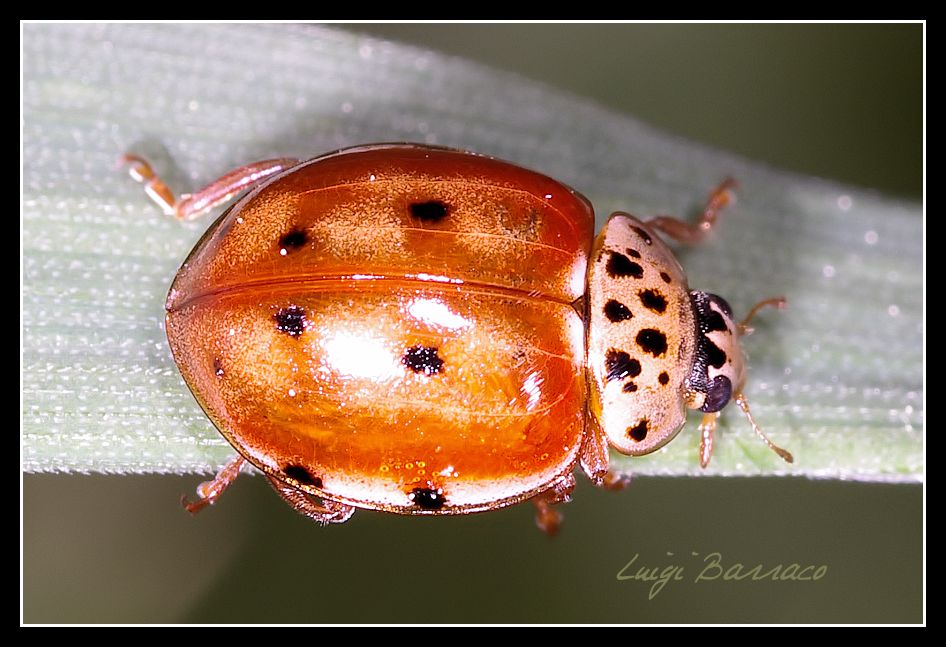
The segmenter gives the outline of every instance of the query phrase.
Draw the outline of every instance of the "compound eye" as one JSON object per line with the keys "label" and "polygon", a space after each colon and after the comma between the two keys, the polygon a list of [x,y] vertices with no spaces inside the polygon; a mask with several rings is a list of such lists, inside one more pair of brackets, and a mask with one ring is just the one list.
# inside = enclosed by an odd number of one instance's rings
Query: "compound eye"
{"label": "compound eye", "polygon": [[719,375],[713,379],[708,388],[706,394],[706,398],[700,410],[706,413],[711,413],[721,411],[728,403],[732,394],[732,385],[731,381],[727,376]]}

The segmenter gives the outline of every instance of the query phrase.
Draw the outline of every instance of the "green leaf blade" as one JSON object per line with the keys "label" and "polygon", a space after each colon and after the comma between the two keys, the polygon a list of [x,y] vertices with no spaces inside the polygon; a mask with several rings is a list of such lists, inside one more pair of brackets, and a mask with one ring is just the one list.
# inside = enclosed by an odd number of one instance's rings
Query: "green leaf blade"
{"label": "green leaf blade", "polygon": [[163,216],[115,163],[128,148],[145,149],[175,189],[188,191],[245,161],[275,156],[312,156],[337,147],[379,141],[418,141],[461,147],[511,160],[561,179],[590,197],[600,222],[614,209],[645,216],[658,213],[693,214],[708,190],[727,174],[739,179],[739,198],[710,242],[679,253],[693,288],[720,293],[740,314],[761,298],[785,294],[789,309],[761,313],[746,344],[751,366],[747,392],[755,417],[774,441],[795,453],[795,465],[786,465],[760,443],[736,410],[723,415],[711,468],[698,468],[696,418],[666,449],[644,458],[613,457],[622,473],[677,475],[784,475],[876,481],[919,481],[924,471],[923,332],[923,224],[921,206],[826,182],[777,172],[738,157],[686,142],[547,87],[437,54],[332,30],[278,25],[32,25],[23,27],[22,382],[21,468],[28,472],[184,473],[216,469],[233,453],[190,396],[169,354],[163,329],[163,305],[169,281],[210,220],[183,225]]}

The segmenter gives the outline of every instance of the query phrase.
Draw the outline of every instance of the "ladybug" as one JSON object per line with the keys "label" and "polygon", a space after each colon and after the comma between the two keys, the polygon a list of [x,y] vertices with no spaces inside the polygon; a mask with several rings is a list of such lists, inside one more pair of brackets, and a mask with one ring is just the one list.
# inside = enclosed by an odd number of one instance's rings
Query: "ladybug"
{"label": "ladybug", "polygon": [[344,149],[306,161],[278,159],[246,165],[179,201],[140,156],[125,156],[132,175],[168,214],[191,220],[248,189],[204,234],[175,277],[166,301],[166,330],[172,354],[197,402],[239,455],[211,481],[200,484],[197,501],[183,503],[192,513],[215,501],[248,461],[265,475],[278,494],[299,512],[323,524],[345,522],[357,507],[413,515],[468,514],[534,500],[540,527],[554,534],[561,517],[551,506],[569,500],[576,464],[598,485],[620,485],[608,472],[608,449],[635,456],[653,452],[671,440],[685,423],[687,409],[702,410],[700,462],[709,463],[717,416],[732,399],[744,411],[756,433],[787,462],[792,455],[771,443],[752,419],[744,394],[746,363],[738,342],[759,307],[785,304],[783,299],[764,300],[740,323],[722,297],[689,289],[684,271],[658,233],[686,243],[699,242],[731,199],[731,179],[716,187],[696,225],[665,217],[642,221],[626,213],[614,213],[595,239],[593,207],[581,194],[544,175],[487,156],[423,145],[385,144]]}

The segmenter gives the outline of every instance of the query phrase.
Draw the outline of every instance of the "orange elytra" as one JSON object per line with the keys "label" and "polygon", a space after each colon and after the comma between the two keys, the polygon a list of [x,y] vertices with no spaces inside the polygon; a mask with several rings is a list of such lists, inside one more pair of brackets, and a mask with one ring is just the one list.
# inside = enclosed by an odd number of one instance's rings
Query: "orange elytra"
{"label": "orange elytra", "polygon": [[[770,443],[752,419],[743,392],[747,372],[738,339],[749,331],[719,296],[689,290],[685,273],[657,232],[691,244],[704,236],[730,198],[731,180],[714,190],[699,222],[691,225],[665,216],[646,221],[615,213],[595,240],[593,207],[581,194],[544,175],[484,155],[420,145],[383,144],[346,149],[303,162],[290,159],[267,160],[239,168],[197,192],[177,199],[141,157],[125,156],[133,175],[165,211],[180,218],[194,218],[248,189],[207,231],[183,264],[167,296],[166,327],[171,350],[186,382],[206,414],[239,454],[185,506],[193,512],[214,501],[248,461],[266,476],[279,494],[297,510],[322,523],[343,522],[359,507],[403,514],[450,515],[492,510],[532,499],[537,505],[539,526],[554,533],[561,515],[550,506],[568,500],[577,464],[598,485],[614,485],[608,473],[608,448],[630,455],[647,454],[668,443],[684,424],[686,407],[703,410],[700,461],[709,462],[717,413],[733,398],[768,445],[790,462],[792,455]],[[759,305],[782,305],[784,300],[772,299]]]}

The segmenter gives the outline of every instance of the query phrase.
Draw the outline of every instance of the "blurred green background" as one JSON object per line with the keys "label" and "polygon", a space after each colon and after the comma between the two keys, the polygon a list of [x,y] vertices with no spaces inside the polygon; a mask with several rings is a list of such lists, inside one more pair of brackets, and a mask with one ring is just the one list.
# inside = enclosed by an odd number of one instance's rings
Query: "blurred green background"
{"label": "blurred green background", "polygon": [[576,25],[388,25],[360,25],[359,31],[409,42],[516,72],[575,93],[687,138],[739,153],[778,167],[831,178],[918,200],[922,192],[922,30],[917,24],[781,25],[614,24]]}
{"label": "blurred green background", "polygon": [[[771,479],[640,479],[622,493],[599,492],[581,478],[561,536],[551,541],[534,529],[529,505],[462,519],[410,519],[359,511],[346,526],[320,529],[284,506],[260,478],[242,478],[216,507],[192,520],[175,505],[181,493],[191,493],[200,477],[24,476],[23,619],[27,622],[834,622],[918,622],[922,620],[922,489],[915,486]],[[913,25],[388,25],[347,27],[477,60],[562,88],[680,135],[802,173],[824,176],[919,200],[922,189],[922,26]],[[817,582],[694,581],[706,555],[719,550],[724,565],[826,565],[826,576]],[[648,600],[649,583],[616,580],[617,573],[637,554],[637,567],[683,566],[683,577]],[[695,442],[691,431],[677,442]]]}

